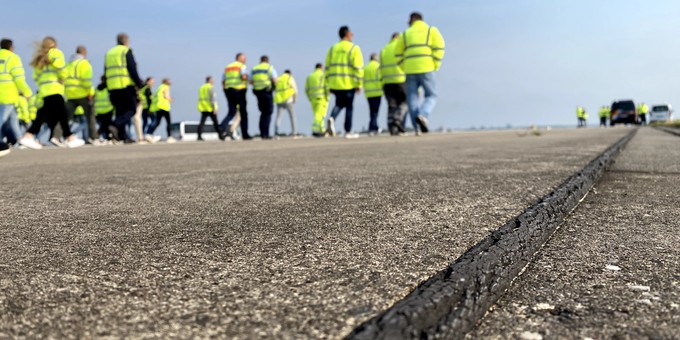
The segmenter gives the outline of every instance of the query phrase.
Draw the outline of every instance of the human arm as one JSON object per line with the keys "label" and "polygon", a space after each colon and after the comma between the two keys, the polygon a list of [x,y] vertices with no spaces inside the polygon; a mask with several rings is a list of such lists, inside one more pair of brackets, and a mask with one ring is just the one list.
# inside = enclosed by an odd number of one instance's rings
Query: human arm
{"label": "human arm", "polygon": [[9,71],[17,88],[21,94],[23,96],[27,98],[33,95],[32,91],[26,82],[25,77],[25,71],[22,64],[21,60],[18,58],[12,58],[12,64],[8,66]]}
{"label": "human arm", "polygon": [[434,62],[435,70],[439,70],[445,53],[445,43],[443,37],[440,32],[436,27],[431,27],[431,41],[432,57]]}
{"label": "human arm", "polygon": [[130,77],[135,85],[139,88],[143,87],[144,85],[137,71],[137,65],[132,51],[131,49],[126,53],[127,69]]}
{"label": "human arm", "polygon": [[363,87],[363,83],[364,69],[363,71],[364,63],[363,56],[360,48],[357,46],[353,55],[351,62],[355,72],[356,80],[356,86],[357,92],[361,92],[361,88]]}

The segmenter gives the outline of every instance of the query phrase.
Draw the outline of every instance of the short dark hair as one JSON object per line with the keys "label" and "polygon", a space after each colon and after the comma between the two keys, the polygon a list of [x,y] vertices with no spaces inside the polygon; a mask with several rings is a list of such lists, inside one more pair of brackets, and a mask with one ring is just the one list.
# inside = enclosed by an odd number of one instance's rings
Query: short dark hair
{"label": "short dark hair", "polygon": [[260,59],[261,62],[269,62],[269,57],[266,55],[262,55]]}
{"label": "short dark hair", "polygon": [[145,81],[145,84],[148,84],[150,80],[154,79],[152,78],[154,77],[147,77]]}
{"label": "short dark hair", "polygon": [[400,35],[400,33],[398,32],[394,32],[392,35],[392,39],[395,39],[399,37]]}
{"label": "short dark hair", "polygon": [[78,47],[77,45],[76,52],[77,54],[81,54],[87,50],[85,46],[81,45],[79,45]]}
{"label": "short dark hair", "polygon": [[315,66],[316,70],[317,69],[323,68],[323,64],[321,63],[317,63]]}
{"label": "short dark hair", "polygon": [[236,55],[235,60],[238,60],[241,55],[243,55],[243,54],[242,52],[238,52]]}
{"label": "short dark hair", "polygon": [[129,41],[129,36],[125,33],[119,33],[116,38],[117,42],[119,45],[123,45]]}
{"label": "short dark hair", "polygon": [[13,44],[13,41],[9,39],[3,38],[0,42],[0,48],[8,50],[12,48]]}
{"label": "short dark hair", "polygon": [[339,30],[339,36],[341,39],[345,38],[350,31],[349,27],[347,26],[341,26]]}
{"label": "short dark hair", "polygon": [[211,81],[210,80],[212,79],[212,76],[208,76],[205,78],[205,82],[207,83]]}
{"label": "short dark hair", "polygon": [[417,12],[412,12],[410,15],[410,21],[413,22],[419,20],[423,20],[423,17],[421,13]]}
{"label": "short dark hair", "polygon": [[378,59],[378,55],[375,53],[371,53],[370,58],[370,60],[374,60],[377,61]]}
{"label": "short dark hair", "polygon": [[284,73],[289,74],[291,74],[291,71],[288,69],[287,68],[284,72]]}

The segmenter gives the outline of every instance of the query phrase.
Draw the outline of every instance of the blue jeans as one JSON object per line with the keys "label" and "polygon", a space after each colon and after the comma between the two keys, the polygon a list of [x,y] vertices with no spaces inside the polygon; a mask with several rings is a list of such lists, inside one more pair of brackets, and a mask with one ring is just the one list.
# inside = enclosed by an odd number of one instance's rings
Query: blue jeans
{"label": "blue jeans", "polygon": [[85,140],[89,137],[88,136],[94,135],[94,133],[89,132],[88,125],[88,117],[84,115],[77,115],[73,117],[73,122],[71,125],[71,133]]}
{"label": "blue jeans", "polygon": [[[410,113],[411,121],[414,127],[417,126],[415,123],[417,116],[422,115],[427,118],[435,106],[437,96],[435,87],[434,72],[427,72],[429,73],[411,74],[406,74],[406,87],[408,108]],[[425,98],[421,105],[418,91],[422,86]]]}
{"label": "blue jeans", "polygon": [[17,113],[15,105],[11,104],[0,104],[0,142],[6,138],[8,143],[15,144],[21,136]]}
{"label": "blue jeans", "polygon": [[353,104],[353,102],[356,91],[354,88],[350,90],[331,90],[335,97],[336,101],[335,106],[331,112],[331,116],[335,121],[344,107],[346,113],[345,118],[344,126],[345,132],[350,133],[352,130]]}

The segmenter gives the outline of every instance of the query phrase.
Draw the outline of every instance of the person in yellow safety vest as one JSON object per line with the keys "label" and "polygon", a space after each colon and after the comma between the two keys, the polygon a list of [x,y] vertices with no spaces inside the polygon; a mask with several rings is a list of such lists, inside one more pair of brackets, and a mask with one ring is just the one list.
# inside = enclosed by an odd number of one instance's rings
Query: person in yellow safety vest
{"label": "person in yellow safety vest", "polygon": [[[16,105],[20,97],[30,98],[33,94],[25,79],[25,75],[22,60],[14,51],[13,41],[9,39],[2,39],[0,42],[0,143],[4,143],[6,138],[9,143],[16,143],[21,134],[17,112]],[[9,149],[5,149],[5,153],[9,153]],[[11,132],[6,134],[4,132]]]}
{"label": "person in yellow safety vest", "polygon": [[639,119],[639,124],[644,125],[646,125],[646,117],[649,112],[649,107],[644,103],[640,103],[637,108]]}
{"label": "person in yellow safety vest", "polygon": [[275,102],[277,106],[277,114],[275,124],[275,135],[280,136],[280,127],[283,111],[286,110],[289,114],[291,122],[291,132],[290,136],[295,137],[297,136],[296,121],[295,111],[293,106],[296,102],[298,90],[296,82],[292,75],[290,70],[285,70],[283,75],[277,79],[275,97]]}
{"label": "person in yellow safety vest", "polygon": [[250,82],[253,87],[253,92],[257,98],[258,102],[258,107],[261,114],[259,122],[260,135],[262,139],[270,139],[270,128],[273,111],[273,91],[278,77],[276,69],[270,64],[268,56],[264,55],[260,57],[260,63],[251,70]]}
{"label": "person in yellow safety vest", "polygon": [[305,84],[305,92],[311,104],[313,113],[312,135],[315,137],[326,137],[326,130],[324,126],[324,120],[328,109],[329,89],[325,80],[325,76],[323,70],[323,66],[320,62],[315,65],[315,71],[310,74],[306,79]]}
{"label": "person in yellow safety vest", "polygon": [[578,106],[576,109],[576,114],[578,121],[578,127],[586,127],[587,125],[586,120],[587,122],[587,116],[588,118],[586,111],[582,106]]}
{"label": "person in yellow safety vest", "polygon": [[225,96],[226,96],[229,108],[228,114],[221,123],[221,128],[229,137],[233,138],[234,126],[229,126],[229,122],[236,117],[237,112],[240,112],[240,124],[242,137],[245,141],[252,139],[248,131],[248,120],[246,95],[248,79],[248,74],[246,64],[246,55],[243,53],[237,53],[235,61],[231,63],[225,68],[223,76],[223,85]]}
{"label": "person in yellow safety vest", "polygon": [[[445,42],[440,32],[436,27],[430,26],[424,22],[422,14],[413,11],[410,16],[409,23],[410,27],[402,34],[395,47],[395,55],[400,59],[398,63],[406,75],[406,90],[408,107],[412,123],[417,135],[419,131],[425,133],[429,131],[428,118],[435,106],[437,96],[434,76],[434,72],[439,70],[444,56]],[[419,88],[424,90],[424,101],[420,105]]]}
{"label": "person in yellow safety vest", "polygon": [[111,139],[109,129],[113,122],[114,108],[110,100],[110,96],[106,84],[106,77],[102,75],[100,83],[95,90],[94,97],[94,110],[99,127],[98,131],[99,135],[99,144],[106,144]]}
{"label": "person in yellow safety vest", "polygon": [[215,131],[217,133],[220,140],[224,140],[225,138],[219,127],[217,118],[218,106],[217,98],[213,86],[214,82],[212,76],[206,76],[206,82],[199,89],[197,109],[201,113],[201,117],[197,132],[199,141],[203,141],[202,135],[204,128],[205,122],[208,117],[212,120]]}
{"label": "person in yellow safety vest", "polygon": [[606,127],[607,125],[607,121],[610,117],[610,111],[609,107],[605,106],[601,106],[601,107],[598,113],[600,120],[600,127]]}
{"label": "person in yellow safety vest", "polygon": [[43,124],[47,123],[53,134],[55,125],[60,124],[65,141],[64,145],[52,135],[50,141],[55,145],[73,148],[82,146],[85,142],[77,137],[71,132],[68,120],[68,114],[64,99],[64,83],[68,74],[63,52],[58,49],[56,40],[49,36],[44,38],[38,47],[31,61],[33,69],[33,78],[39,87],[38,94],[44,103],[38,111],[36,118],[19,142],[26,147],[39,150],[42,146],[35,138]]}
{"label": "person in yellow safety vest", "polygon": [[171,121],[170,112],[173,99],[170,94],[171,79],[167,78],[164,78],[155,95],[157,111],[156,112],[157,118],[153,127],[151,127],[149,135],[147,135],[147,141],[154,143],[159,140],[159,136],[153,136],[153,134],[160,124],[162,119],[165,118],[166,122],[167,143],[173,143],[175,140],[171,133]]}
{"label": "person in yellow safety vest", "polygon": [[[68,73],[65,83],[65,92],[67,100],[66,104],[69,114],[69,120],[76,118],[75,111],[79,106],[84,112],[85,116],[81,116],[79,124],[84,127],[83,131],[84,139],[87,141],[95,138],[96,125],[95,118],[92,111],[92,99],[94,92],[94,88],[92,82],[92,67],[87,58],[87,49],[83,46],[78,46],[67,67]],[[61,137],[57,133],[56,138]]]}
{"label": "person in yellow safety vest", "polygon": [[117,45],[107,51],[105,59],[105,74],[107,81],[107,88],[116,113],[113,125],[110,129],[114,139],[126,142],[132,142],[128,137],[126,128],[135,114],[136,114],[138,97],[136,88],[142,88],[144,85],[137,71],[137,65],[132,51],[129,47],[129,37],[126,33],[121,33],[116,36]]}
{"label": "person in yellow safety vest", "polygon": [[144,134],[148,134],[148,129],[154,124],[155,120],[155,111],[150,111],[153,94],[152,90],[156,80],[152,77],[147,77],[145,81],[144,85],[138,92],[138,96],[141,103],[142,109],[142,129]]}
{"label": "person in yellow safety vest", "polygon": [[374,53],[370,55],[370,60],[364,71],[364,92],[369,105],[369,135],[373,136],[379,134],[378,117],[382,95],[383,95],[380,65],[377,54]]}
{"label": "person in yellow safety vest", "polygon": [[28,101],[24,96],[19,96],[16,103],[15,107],[17,112],[17,116],[21,130],[26,131],[31,121],[30,116],[28,105]]}
{"label": "person in yellow safety vest", "polygon": [[400,37],[400,33],[393,33],[390,41],[382,50],[380,56],[381,81],[383,85],[383,90],[388,106],[388,115],[387,119],[389,132],[393,136],[401,134],[405,132],[402,122],[407,111],[406,96],[406,88],[405,86],[406,76],[402,69],[398,66],[399,58],[395,54],[396,45]]}
{"label": "person in yellow safety vest", "polygon": [[335,121],[342,110],[345,109],[345,119],[344,126],[346,138],[357,138],[359,135],[352,132],[353,103],[355,94],[361,91],[363,84],[363,66],[364,68],[363,56],[360,47],[352,42],[354,35],[347,26],[342,26],[339,30],[340,41],[334,45],[328,50],[325,63],[326,67],[325,77],[331,93],[335,96],[336,103],[328,119],[327,128],[329,135],[336,136]]}

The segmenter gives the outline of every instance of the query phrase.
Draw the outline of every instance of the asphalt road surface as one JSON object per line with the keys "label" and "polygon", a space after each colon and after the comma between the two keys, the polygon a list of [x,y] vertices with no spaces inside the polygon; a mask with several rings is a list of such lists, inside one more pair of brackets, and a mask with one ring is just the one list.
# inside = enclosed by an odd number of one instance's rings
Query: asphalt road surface
{"label": "asphalt road surface", "polygon": [[614,166],[554,235],[512,287],[468,338],[505,339],[587,339],[680,339],[680,248],[678,188],[680,181],[680,138],[651,128],[642,128],[619,156]]}
{"label": "asphalt road surface", "polygon": [[183,338],[216,336],[234,338],[340,338],[363,321],[401,299],[420,282],[445,267],[482,238],[541,197],[630,131],[626,128],[608,129],[558,130],[522,137],[514,132],[486,132],[431,135],[420,137],[343,139],[197,143],[16,151],[0,161],[2,175],[0,197],[0,337],[134,337]]}

